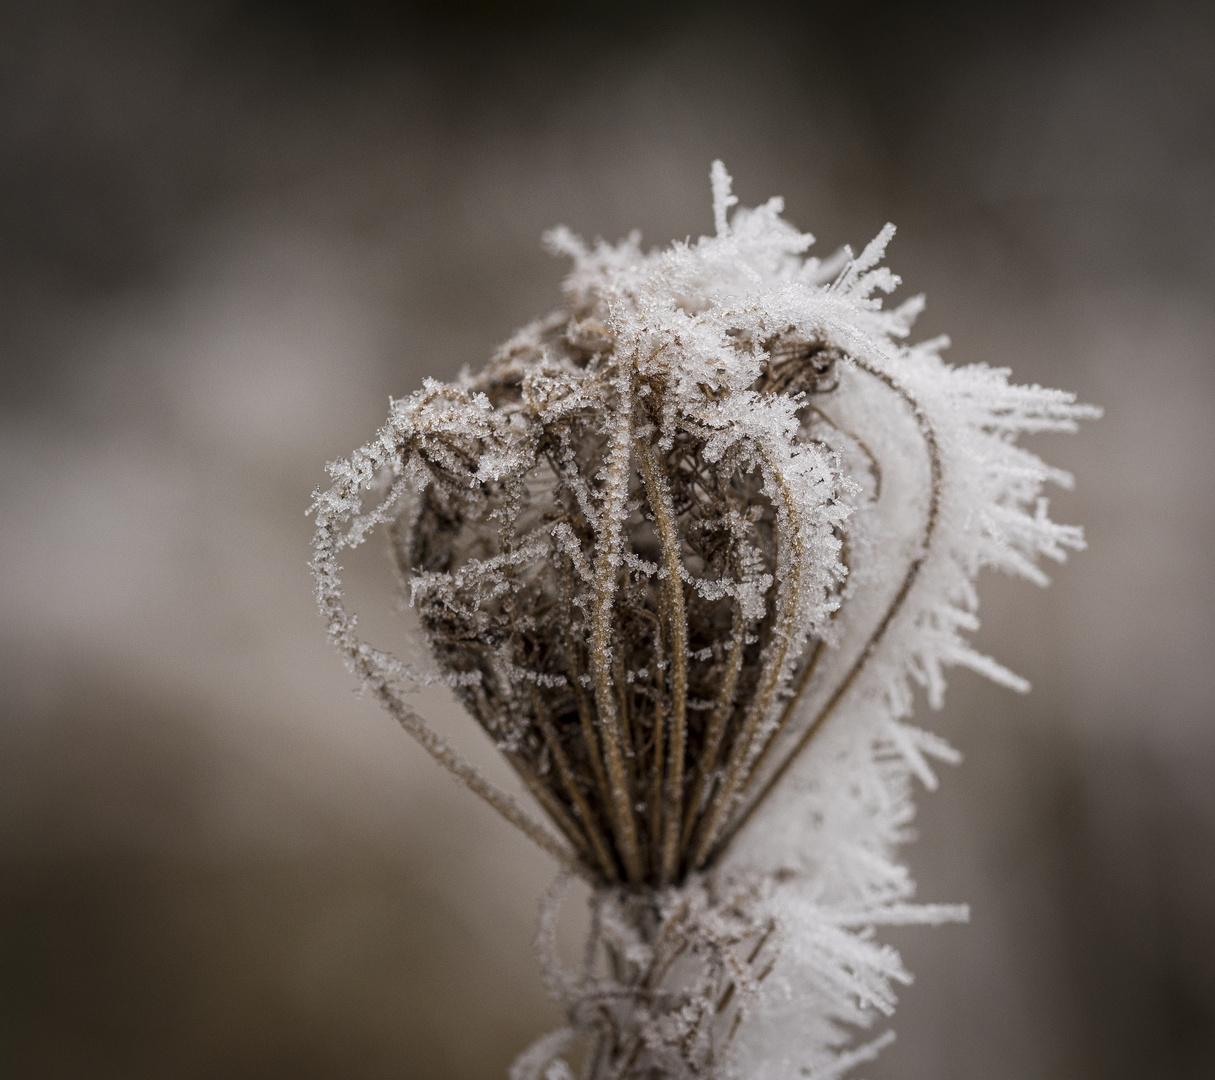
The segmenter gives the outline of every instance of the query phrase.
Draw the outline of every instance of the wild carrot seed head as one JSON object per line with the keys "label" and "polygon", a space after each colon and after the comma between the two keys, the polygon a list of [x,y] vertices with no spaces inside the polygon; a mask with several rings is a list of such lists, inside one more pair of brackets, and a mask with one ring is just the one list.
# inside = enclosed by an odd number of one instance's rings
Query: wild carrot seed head
{"label": "wild carrot seed head", "polygon": [[[844,578],[837,527],[844,515],[833,457],[817,437],[811,399],[834,389],[839,350],[793,327],[725,327],[727,346],[758,373],[748,387],[688,379],[705,360],[674,334],[641,358],[621,345],[591,288],[581,304],[534,326],[507,345],[481,374],[448,391],[451,410],[478,409],[479,432],[461,434],[398,534],[397,552],[433,653],[467,707],[510,760],[568,838],[603,878],[667,884],[705,861],[697,846],[712,844],[710,807],[732,805],[745,771],[762,748],[787,685],[814,656],[815,622],[833,609]],[[751,431],[720,418],[738,393],[760,410],[774,398],[797,424],[787,445],[772,448],[767,430]],[[789,458],[813,478],[812,501],[787,506]]]}

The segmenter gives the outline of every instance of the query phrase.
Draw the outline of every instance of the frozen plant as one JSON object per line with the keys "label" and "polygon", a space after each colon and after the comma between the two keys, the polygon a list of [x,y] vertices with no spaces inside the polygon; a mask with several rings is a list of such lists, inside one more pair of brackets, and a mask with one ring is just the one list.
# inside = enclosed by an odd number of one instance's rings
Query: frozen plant
{"label": "frozen plant", "polygon": [[[894,1037],[864,1033],[895,1007],[894,986],[910,978],[876,926],[965,919],[965,907],[912,903],[913,884],[898,855],[913,815],[912,778],[934,787],[931,761],[955,759],[945,742],[909,724],[915,686],[940,705],[946,666],[962,663],[1017,691],[1027,684],[965,641],[977,625],[975,575],[990,566],[1045,584],[1038,562],[1084,546],[1079,529],[1050,521],[1042,486],[1069,478],[1015,443],[1021,432],[1066,431],[1097,412],[1060,391],[1009,384],[1007,371],[942,362],[943,339],[903,345],[923,299],[882,307],[900,280],[880,263],[894,229],[888,225],[858,256],[805,257],[813,239],[781,219],[782,201],[738,210],[721,162],[711,169],[716,235],[646,253],[637,238],[588,246],[562,228],[548,235],[549,247],[573,260],[562,307],[504,343],[483,371],[394,400],[386,426],[351,458],[329,465],[333,486],[317,495],[313,570],[328,632],[363,685],[436,759],[559,862],[562,876],[543,904],[538,951],[569,1025],[536,1042],[511,1069],[515,1080],[599,1079],[840,1077]],[[432,657],[409,665],[360,641],[343,603],[337,557],[384,523]],[[447,683],[502,752],[549,821],[545,824],[463,761],[409,706],[407,692],[436,677]],[[572,873],[591,883],[591,928],[582,965],[567,971],[556,958],[552,929],[563,882]]]}

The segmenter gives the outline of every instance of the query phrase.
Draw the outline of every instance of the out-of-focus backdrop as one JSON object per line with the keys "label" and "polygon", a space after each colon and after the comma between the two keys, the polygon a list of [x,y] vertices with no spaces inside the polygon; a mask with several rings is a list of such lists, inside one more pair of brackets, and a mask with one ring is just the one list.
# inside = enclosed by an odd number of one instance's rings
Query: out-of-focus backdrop
{"label": "out-of-focus backdrop", "polygon": [[[1037,448],[1077,474],[1077,490],[1054,497],[1057,518],[1086,525],[1091,549],[1059,570],[1051,589],[985,579],[982,645],[1035,684],[1025,699],[958,672],[944,712],[921,716],[967,756],[923,802],[912,860],[924,899],[971,902],[971,926],[891,934],[917,977],[894,1020],[900,1038],[867,1073],[871,1078],[1205,1078],[1215,1076],[1215,26],[1208,4],[834,3],[773,7],[683,3],[145,2],[6,0],[0,21],[0,1075],[16,1078],[491,1078],[556,1018],[531,952],[535,905],[553,867],[438,769],[368,701],[358,700],[314,613],[304,511],[325,461],[353,450],[426,374],[449,377],[556,302],[563,266],[540,251],[540,232],[556,223],[612,239],[637,226],[651,244],[710,231],[709,162],[722,156],[745,204],[784,194],[790,219],[818,234],[821,253],[898,223],[889,263],[931,301],[921,332],[952,334],[954,361],[1010,365],[1021,380],[1064,386],[1107,409],[1102,422]],[[375,544],[350,562],[367,626],[391,641],[399,632],[388,571]],[[428,704],[438,723],[493,769],[481,737],[437,695]]]}

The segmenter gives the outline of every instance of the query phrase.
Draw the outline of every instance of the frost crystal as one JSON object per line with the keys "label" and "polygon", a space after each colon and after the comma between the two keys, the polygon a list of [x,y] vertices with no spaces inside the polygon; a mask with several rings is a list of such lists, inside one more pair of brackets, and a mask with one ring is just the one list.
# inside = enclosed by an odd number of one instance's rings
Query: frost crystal
{"label": "frost crystal", "polygon": [[[781,219],[781,200],[739,210],[721,162],[711,170],[716,236],[643,253],[637,238],[589,247],[561,228],[548,235],[550,249],[573,258],[562,309],[518,332],[479,375],[425,386],[399,402],[375,440],[330,470],[334,486],[316,497],[315,575],[330,635],[367,688],[445,766],[594,889],[592,933],[581,972],[564,972],[550,947],[554,895],[545,907],[540,954],[570,1027],[538,1041],[512,1068],[512,1080],[571,1078],[570,1049],[584,1045],[586,1078],[837,1077],[873,1057],[892,1036],[853,1041],[896,1002],[892,986],[909,979],[894,951],[873,939],[874,926],[964,919],[960,907],[912,904],[913,883],[896,857],[912,816],[911,777],[935,784],[929,760],[954,758],[944,742],[907,724],[917,684],[939,705],[947,666],[962,663],[1016,690],[1027,684],[965,641],[977,624],[976,573],[993,566],[1044,584],[1037,560],[1084,546],[1079,529],[1051,523],[1040,489],[1069,479],[1015,443],[1021,432],[1066,431],[1097,412],[1059,391],[1009,385],[1007,371],[945,365],[942,340],[903,345],[923,299],[882,308],[900,280],[880,263],[894,228],[887,225],[859,256],[805,257],[813,239]],[[384,523],[439,672],[498,746],[554,826],[549,829],[481,777],[427,727],[403,696],[424,677],[359,640],[342,602],[337,554]]]}

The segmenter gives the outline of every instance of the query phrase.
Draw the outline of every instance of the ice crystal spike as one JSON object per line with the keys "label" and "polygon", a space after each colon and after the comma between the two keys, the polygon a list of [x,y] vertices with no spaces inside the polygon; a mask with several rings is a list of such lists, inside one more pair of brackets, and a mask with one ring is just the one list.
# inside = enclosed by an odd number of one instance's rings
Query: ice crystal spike
{"label": "ice crystal spike", "polygon": [[[1083,547],[1081,532],[1048,519],[1042,486],[1069,479],[1015,443],[1020,433],[1070,429],[1097,412],[1059,391],[1009,385],[1007,371],[944,364],[941,340],[903,345],[923,299],[882,307],[900,280],[881,264],[894,227],[888,225],[855,257],[807,258],[812,239],[781,219],[781,200],[739,209],[720,161],[711,170],[715,236],[644,253],[637,237],[591,248],[562,228],[548,235],[550,248],[573,259],[562,308],[508,340],[482,372],[396,400],[377,439],[330,469],[334,484],[315,498],[317,596],[331,636],[364,684],[435,758],[596,891],[589,968],[576,978],[545,962],[572,1025],[520,1057],[512,1077],[572,1076],[559,1057],[576,1036],[593,1040],[586,1077],[837,1076],[876,1053],[887,1037],[849,1048],[850,1033],[893,1007],[893,983],[907,979],[895,953],[871,940],[873,926],[959,918],[959,909],[911,904],[912,882],[896,856],[912,814],[909,778],[935,783],[928,759],[953,756],[940,740],[907,724],[917,684],[939,705],[947,666],[963,663],[1017,690],[1027,684],[965,642],[977,625],[975,575],[991,566],[1044,583],[1037,561]],[[549,820],[542,824],[458,757],[406,703],[406,691],[428,677],[359,640],[343,603],[337,556],[384,523],[439,672],[514,768]],[[769,1023],[789,1000],[803,1010],[797,1055],[756,1054],[743,1015],[764,997],[761,984],[782,988],[758,1014]]]}

